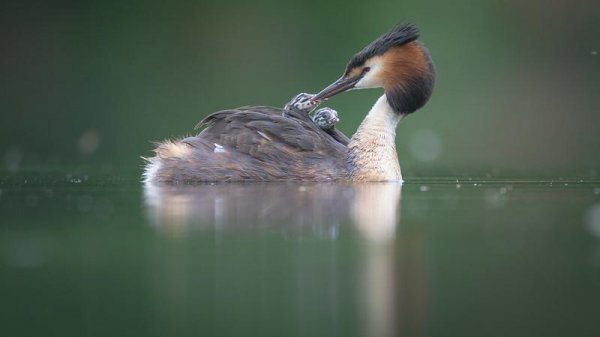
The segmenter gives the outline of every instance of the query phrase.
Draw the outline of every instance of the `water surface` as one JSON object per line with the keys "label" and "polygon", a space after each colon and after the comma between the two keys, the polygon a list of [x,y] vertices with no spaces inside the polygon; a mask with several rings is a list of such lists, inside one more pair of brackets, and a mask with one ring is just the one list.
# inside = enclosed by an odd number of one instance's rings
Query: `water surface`
{"label": "water surface", "polygon": [[2,179],[0,186],[0,322],[6,336],[241,336],[597,336],[600,290],[600,182],[552,180],[537,181],[458,179],[419,179],[403,184],[236,184],[189,186],[145,186],[135,180],[110,177],[91,179],[85,176],[53,177],[36,174]]}

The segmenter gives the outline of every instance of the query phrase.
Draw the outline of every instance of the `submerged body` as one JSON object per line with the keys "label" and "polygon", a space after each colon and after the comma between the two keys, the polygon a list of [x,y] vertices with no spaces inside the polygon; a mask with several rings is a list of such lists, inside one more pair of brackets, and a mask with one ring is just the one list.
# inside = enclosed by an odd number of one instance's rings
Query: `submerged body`
{"label": "submerged body", "polygon": [[[156,155],[148,159],[144,175],[146,182],[186,183],[232,181],[275,181],[298,180],[321,181],[401,181],[402,177],[395,147],[395,130],[401,118],[425,105],[430,96],[433,88],[435,73],[428,51],[417,39],[419,34],[414,26],[398,26],[366,47],[352,58],[340,79],[317,94],[308,98],[303,97],[298,109],[287,105],[284,110],[268,107],[248,107],[218,112],[210,115],[199,124],[203,129],[198,135],[181,140],[160,142],[155,150]],[[319,127],[318,123],[312,120],[304,108],[311,109],[327,98],[352,89],[371,88],[382,87],[385,93],[377,101],[350,140],[337,130]]]}

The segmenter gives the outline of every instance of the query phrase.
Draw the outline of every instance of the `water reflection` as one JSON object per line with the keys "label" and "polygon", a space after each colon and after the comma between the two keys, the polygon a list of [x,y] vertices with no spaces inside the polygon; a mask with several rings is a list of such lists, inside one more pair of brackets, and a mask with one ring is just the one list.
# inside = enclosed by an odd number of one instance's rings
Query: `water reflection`
{"label": "water reflection", "polygon": [[336,239],[340,224],[345,221],[351,221],[359,232],[367,239],[374,241],[386,241],[394,238],[396,225],[399,220],[401,184],[322,184],[308,185],[286,184],[259,184],[245,185],[241,184],[186,186],[159,186],[148,184],[144,191],[148,214],[151,221],[159,230],[176,235],[191,229],[213,227],[217,230],[259,228],[280,228],[287,234],[298,233],[310,234],[326,239]]}
{"label": "water reflection", "polygon": [[[410,254],[402,255],[396,245],[406,243],[411,252],[418,243],[414,238],[400,239],[396,237],[400,216],[401,184],[317,184],[313,185],[275,184],[230,185],[177,186],[145,186],[145,199],[149,220],[158,230],[176,238],[192,235],[199,230],[232,233],[245,233],[280,232],[285,239],[311,238],[321,242],[331,242],[330,247],[322,253],[306,249],[299,244],[286,264],[286,279],[290,284],[282,285],[297,296],[289,296],[286,308],[295,312],[295,320],[300,326],[303,322],[326,321],[327,331],[338,334],[352,324],[337,316],[348,311],[344,308],[350,300],[356,310],[351,315],[360,334],[374,336],[393,336],[402,331],[419,336],[423,320],[423,277],[421,261]],[[232,288],[246,288],[231,279],[243,275],[247,284],[253,282],[246,274],[231,268],[241,262],[219,256],[232,254],[218,251],[228,249],[221,245],[215,254],[215,312],[219,302],[227,301]],[[186,268],[175,268],[182,265],[181,254],[176,254],[165,280],[172,287],[184,291],[174,298],[186,297],[185,287],[176,281],[185,279]],[[340,258],[339,252],[349,241],[352,248],[352,268],[348,267],[346,258]],[[255,273],[273,273],[271,262],[259,262]],[[263,301],[272,294],[264,293],[258,296]],[[247,295],[247,301],[257,301],[256,296]],[[302,327],[303,331],[310,335],[310,327]],[[350,283],[354,285],[349,294],[347,288]],[[349,233],[342,241],[340,233]],[[261,271],[261,264],[270,266]],[[403,318],[397,316],[403,311]]]}

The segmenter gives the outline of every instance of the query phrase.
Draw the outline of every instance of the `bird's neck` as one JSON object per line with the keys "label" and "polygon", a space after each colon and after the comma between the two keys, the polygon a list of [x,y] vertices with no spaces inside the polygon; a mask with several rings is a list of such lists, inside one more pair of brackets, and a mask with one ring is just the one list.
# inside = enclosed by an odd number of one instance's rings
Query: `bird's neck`
{"label": "bird's neck", "polygon": [[383,95],[377,101],[352,137],[348,146],[349,150],[351,165],[353,166],[352,179],[358,181],[402,181],[401,173],[395,146],[395,140],[396,128],[403,115],[395,112],[389,104],[385,95]]}

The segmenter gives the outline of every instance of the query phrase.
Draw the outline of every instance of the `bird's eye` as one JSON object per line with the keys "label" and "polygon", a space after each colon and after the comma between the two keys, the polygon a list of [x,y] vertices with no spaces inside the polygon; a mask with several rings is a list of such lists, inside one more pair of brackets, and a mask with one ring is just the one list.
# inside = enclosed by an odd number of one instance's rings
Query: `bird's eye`
{"label": "bird's eye", "polygon": [[363,73],[365,73],[369,72],[371,68],[369,67],[364,67],[362,70]]}

